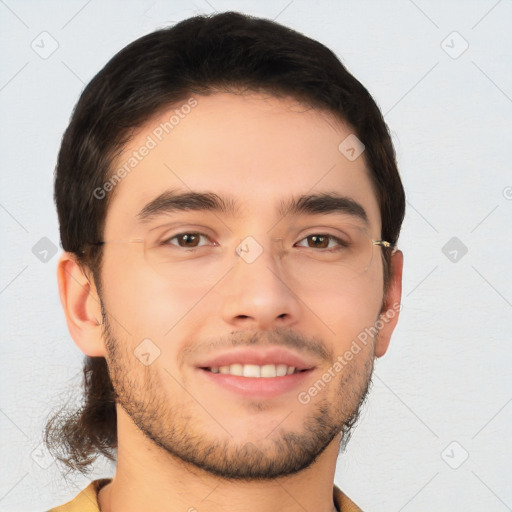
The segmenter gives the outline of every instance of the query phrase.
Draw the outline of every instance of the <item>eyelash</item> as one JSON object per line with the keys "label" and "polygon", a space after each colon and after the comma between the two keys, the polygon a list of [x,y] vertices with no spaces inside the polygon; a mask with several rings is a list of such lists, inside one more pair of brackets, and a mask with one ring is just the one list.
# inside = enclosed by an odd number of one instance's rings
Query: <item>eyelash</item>
{"label": "eyelash", "polygon": [[208,237],[208,235],[202,233],[196,232],[182,232],[184,233],[179,233],[162,241],[161,245],[172,245],[179,248],[187,249],[191,250],[199,248],[197,247],[189,247],[191,248],[183,247],[178,246],[180,245],[170,243],[171,240],[176,239],[182,237],[186,235],[194,235],[206,238],[210,241],[210,237]]}
{"label": "eyelash", "polygon": [[[325,233],[311,233],[297,242],[298,243],[303,241],[310,237],[314,236],[325,237],[329,238],[329,240],[337,243],[339,247],[333,248],[321,248],[320,251],[323,252],[330,252],[338,250],[340,248],[347,247],[348,243],[337,237],[333,235]],[[171,240],[180,238],[186,235],[194,235],[198,236],[203,237],[211,241],[210,237],[204,233],[196,232],[182,232],[184,233],[179,233],[168,238],[161,242],[161,245],[172,245],[178,248],[193,250],[197,249],[204,246],[194,247],[182,247],[176,244],[169,243]],[[304,247],[310,249],[315,249],[312,247]],[[218,245],[215,241],[215,246],[219,246]]]}

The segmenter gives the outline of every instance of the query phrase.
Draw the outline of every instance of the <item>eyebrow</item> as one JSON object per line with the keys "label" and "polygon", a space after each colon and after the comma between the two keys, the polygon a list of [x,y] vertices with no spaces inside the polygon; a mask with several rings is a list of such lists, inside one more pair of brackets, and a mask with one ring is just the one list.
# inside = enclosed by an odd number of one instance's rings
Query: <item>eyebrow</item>
{"label": "eyebrow", "polygon": [[224,198],[212,192],[182,192],[175,190],[167,190],[146,204],[137,215],[140,222],[147,222],[157,216],[168,213],[174,213],[180,211],[209,211],[216,212],[231,216],[235,216],[238,211],[238,208],[235,201],[230,198]]}
{"label": "eyebrow", "polygon": [[[182,211],[209,211],[235,217],[239,211],[240,205],[233,197],[222,197],[212,192],[181,192],[177,190],[167,190],[146,204],[137,215],[138,220],[143,224],[160,215]],[[362,221],[365,225],[369,225],[368,216],[363,206],[351,198],[333,193],[320,193],[316,194],[308,194],[291,198],[281,202],[277,212],[283,217],[289,215],[322,214],[345,214]]]}
{"label": "eyebrow", "polygon": [[279,214],[283,216],[289,215],[312,214],[331,214],[339,213],[351,216],[358,219],[368,226],[369,222],[368,216],[364,208],[361,204],[349,197],[340,195],[333,193],[320,193],[316,194],[303,195],[298,197],[293,197],[286,202],[282,202],[279,209]]}

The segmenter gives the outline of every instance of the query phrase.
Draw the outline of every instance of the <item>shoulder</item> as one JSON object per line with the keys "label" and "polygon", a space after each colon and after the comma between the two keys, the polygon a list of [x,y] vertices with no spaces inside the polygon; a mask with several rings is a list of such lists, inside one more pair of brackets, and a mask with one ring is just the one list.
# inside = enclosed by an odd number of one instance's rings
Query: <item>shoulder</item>
{"label": "shoulder", "polygon": [[363,512],[361,508],[359,507],[352,501],[334,484],[333,490],[333,494],[334,502],[339,512]]}
{"label": "shoulder", "polygon": [[47,512],[100,512],[97,495],[100,489],[112,480],[105,478],[103,479],[94,480],[73,499],[66,503],[50,510]]}

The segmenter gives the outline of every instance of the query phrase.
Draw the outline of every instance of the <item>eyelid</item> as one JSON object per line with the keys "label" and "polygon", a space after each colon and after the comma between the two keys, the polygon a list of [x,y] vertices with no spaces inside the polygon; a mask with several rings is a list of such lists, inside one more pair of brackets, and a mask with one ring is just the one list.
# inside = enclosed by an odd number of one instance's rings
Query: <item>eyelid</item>
{"label": "eyelid", "polygon": [[148,230],[147,235],[150,235],[154,238],[162,239],[163,237],[167,237],[167,232],[170,236],[187,233],[194,233],[203,234],[206,236],[211,236],[207,233],[214,235],[215,232],[209,226],[194,222],[194,220],[184,221],[176,219],[175,221],[157,225]]}
{"label": "eyelid", "polygon": [[197,235],[206,238],[210,242],[214,242],[210,245],[215,246],[219,246],[218,242],[214,241],[211,236],[205,233],[197,231],[191,230],[184,230],[186,231],[181,231],[177,233],[163,236],[160,242],[161,244],[165,244],[173,246],[182,249],[194,249],[206,246],[202,245],[195,247],[182,247],[177,244],[171,243],[170,241],[184,235]]}
{"label": "eyelid", "polygon": [[342,226],[318,226],[308,227],[300,231],[299,235],[301,240],[306,237],[314,235],[319,235],[328,236],[342,240],[350,241],[354,237],[354,232],[359,232],[364,230],[361,227],[353,224],[346,224]]}
{"label": "eyelid", "polygon": [[[294,246],[312,236],[319,236],[326,237],[330,239],[335,241],[338,245],[338,247],[344,247],[350,243],[337,236],[332,234],[319,231],[320,232],[313,232],[303,237],[297,242],[294,245]],[[319,248],[324,251],[335,249],[335,247],[330,247],[326,248]],[[300,246],[309,249],[315,249],[314,247]]]}

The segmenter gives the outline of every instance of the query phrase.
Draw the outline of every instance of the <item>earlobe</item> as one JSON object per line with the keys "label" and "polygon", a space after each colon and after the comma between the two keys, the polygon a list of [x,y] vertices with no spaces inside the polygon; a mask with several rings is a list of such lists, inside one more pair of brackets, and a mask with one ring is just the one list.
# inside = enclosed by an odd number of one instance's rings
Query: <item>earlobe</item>
{"label": "earlobe", "polygon": [[391,256],[391,279],[382,310],[378,320],[379,331],[375,348],[375,357],[382,357],[388,349],[392,334],[397,324],[401,305],[402,285],[403,255],[402,251],[398,250]]}
{"label": "earlobe", "polygon": [[60,300],[65,314],[68,329],[73,339],[82,352],[89,356],[105,356],[105,351],[102,333],[101,317],[101,305],[93,279],[87,275],[77,261],[74,254],[66,252],[60,257],[57,268],[57,276]]}

